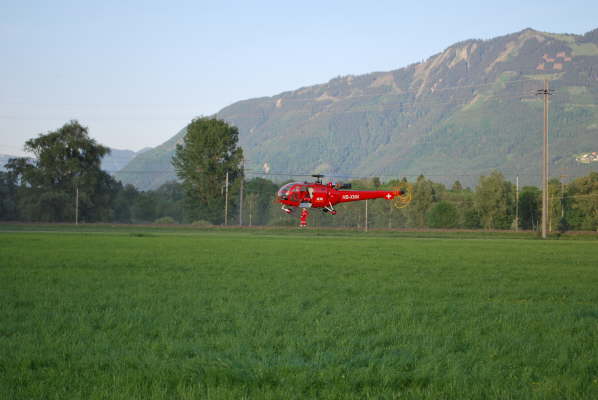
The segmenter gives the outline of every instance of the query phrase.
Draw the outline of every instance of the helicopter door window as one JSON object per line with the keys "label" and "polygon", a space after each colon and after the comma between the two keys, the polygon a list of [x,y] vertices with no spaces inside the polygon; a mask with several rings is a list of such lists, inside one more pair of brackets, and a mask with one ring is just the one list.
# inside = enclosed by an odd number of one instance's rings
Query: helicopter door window
{"label": "helicopter door window", "polygon": [[310,199],[314,199],[313,198],[314,189],[312,187],[308,187],[308,190],[307,188],[309,195]]}
{"label": "helicopter door window", "polygon": [[304,186],[300,186],[296,189],[302,198],[307,198],[308,194],[308,188]]}
{"label": "helicopter door window", "polygon": [[292,183],[292,187],[288,193],[288,197],[293,201],[302,201],[306,191],[304,186],[297,185]]}

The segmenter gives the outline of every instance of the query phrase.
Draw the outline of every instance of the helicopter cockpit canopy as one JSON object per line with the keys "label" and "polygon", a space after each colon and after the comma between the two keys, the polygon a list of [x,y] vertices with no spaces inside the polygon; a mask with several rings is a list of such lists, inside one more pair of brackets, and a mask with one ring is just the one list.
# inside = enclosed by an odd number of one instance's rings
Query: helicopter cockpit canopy
{"label": "helicopter cockpit canopy", "polygon": [[289,183],[285,185],[278,190],[277,195],[280,198],[284,200],[288,199],[289,194],[291,187],[297,183]]}
{"label": "helicopter cockpit canopy", "polygon": [[300,200],[304,193],[307,192],[305,185],[299,182],[291,182],[281,187],[277,193],[277,196],[282,200],[288,200],[295,201]]}

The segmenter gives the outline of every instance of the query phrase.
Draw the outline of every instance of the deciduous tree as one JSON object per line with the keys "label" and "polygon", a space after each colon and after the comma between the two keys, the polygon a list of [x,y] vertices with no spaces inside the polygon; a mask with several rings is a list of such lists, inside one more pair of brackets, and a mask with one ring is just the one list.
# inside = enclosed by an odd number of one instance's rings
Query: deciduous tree
{"label": "deciduous tree", "polygon": [[574,229],[591,230],[598,230],[598,172],[591,172],[588,176],[575,179],[568,186],[568,195],[572,201],[569,220]]}
{"label": "deciduous tree", "polygon": [[488,229],[509,229],[513,218],[514,200],[512,184],[505,180],[502,174],[498,171],[494,171],[488,176],[481,176],[475,192],[475,206],[479,213],[483,228]]}
{"label": "deciduous tree", "polygon": [[231,215],[236,212],[235,195],[239,182],[243,175],[241,164],[243,156],[242,149],[237,146],[238,138],[238,129],[222,120],[202,117],[193,120],[187,127],[187,131],[182,144],[177,144],[175,153],[172,162],[178,176],[182,181],[186,196],[185,204],[192,220],[206,220],[218,225],[224,221],[224,207],[225,199],[224,192],[225,178],[228,171],[229,183],[229,211]]}
{"label": "deciduous tree", "polygon": [[431,228],[454,228],[458,226],[459,220],[459,214],[455,206],[447,201],[442,201],[437,203],[432,207],[427,216],[428,222],[428,226]]}
{"label": "deciduous tree", "polygon": [[437,199],[436,192],[433,182],[422,175],[420,175],[417,180],[414,186],[414,190],[412,202],[410,204],[406,209],[409,217],[409,225],[416,227],[426,227],[426,217],[433,204]]}
{"label": "deciduous tree", "polygon": [[519,197],[519,225],[522,229],[531,230],[536,229],[540,222],[541,205],[540,207],[541,192],[538,188],[531,186],[526,186],[522,188]]}
{"label": "deciduous tree", "polygon": [[87,128],[82,126],[76,121],[71,121],[59,129],[26,141],[25,150],[33,154],[34,158],[18,158],[9,160],[7,168],[16,178],[20,185],[18,205],[23,219],[42,221],[71,221],[75,220],[76,197],[75,193],[78,188],[79,220],[102,221],[111,220],[111,199],[118,188],[114,179],[100,169],[100,161],[110,150],[89,137]]}

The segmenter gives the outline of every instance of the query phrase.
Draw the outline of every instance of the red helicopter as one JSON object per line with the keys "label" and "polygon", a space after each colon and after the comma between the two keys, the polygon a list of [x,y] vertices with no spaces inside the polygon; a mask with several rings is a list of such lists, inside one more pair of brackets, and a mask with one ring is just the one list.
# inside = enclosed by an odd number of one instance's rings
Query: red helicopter
{"label": "red helicopter", "polygon": [[294,207],[301,208],[300,227],[307,227],[308,208],[320,208],[325,213],[336,214],[335,205],[341,203],[381,198],[388,200],[394,200],[397,207],[403,207],[407,205],[411,199],[410,191],[404,189],[398,188],[394,190],[351,190],[351,184],[336,184],[332,182],[325,184],[322,181],[323,175],[311,175],[317,180],[314,182],[292,182],[285,185],[280,188],[277,193],[277,201],[282,204],[282,210],[289,215],[295,211]]}

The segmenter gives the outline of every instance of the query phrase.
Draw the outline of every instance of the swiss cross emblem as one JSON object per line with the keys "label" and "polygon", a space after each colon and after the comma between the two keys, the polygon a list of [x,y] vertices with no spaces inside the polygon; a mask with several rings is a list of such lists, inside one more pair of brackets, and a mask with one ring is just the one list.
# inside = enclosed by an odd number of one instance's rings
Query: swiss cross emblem
{"label": "swiss cross emblem", "polygon": [[392,196],[392,194],[388,193],[387,194],[385,197],[390,200]]}

